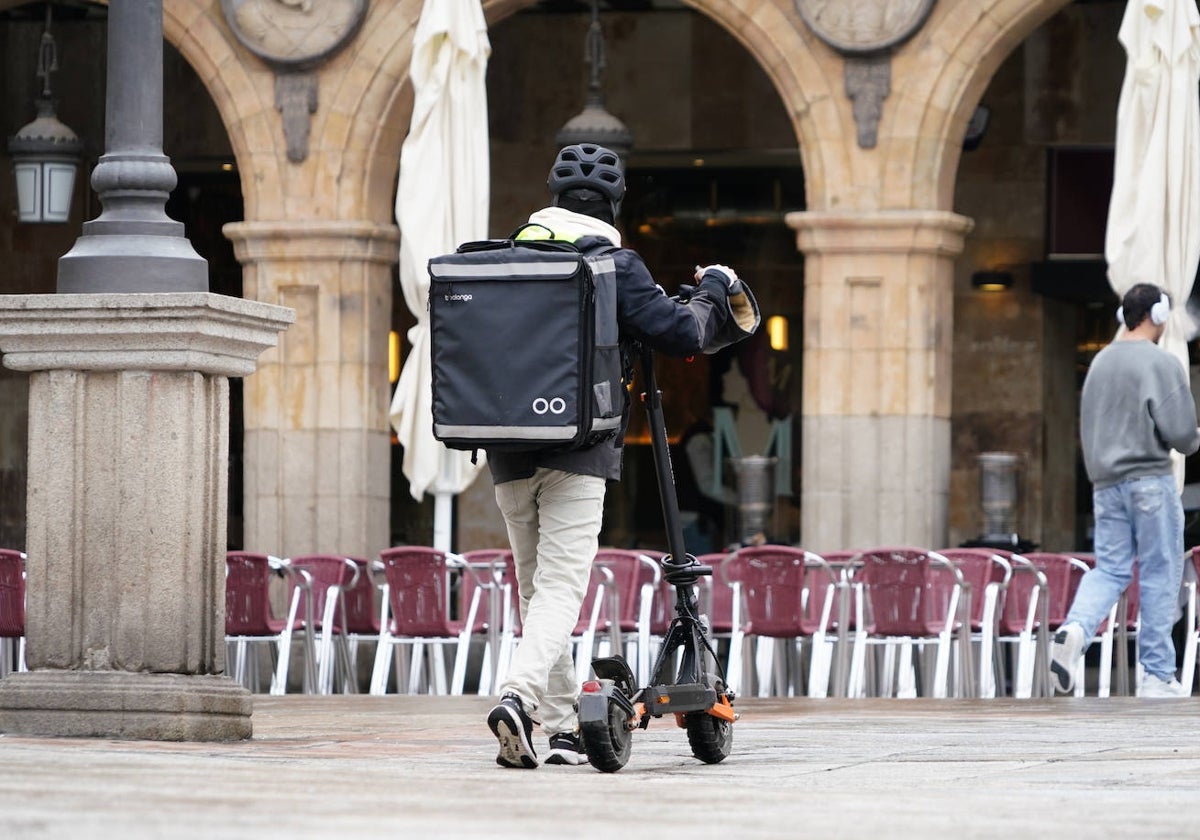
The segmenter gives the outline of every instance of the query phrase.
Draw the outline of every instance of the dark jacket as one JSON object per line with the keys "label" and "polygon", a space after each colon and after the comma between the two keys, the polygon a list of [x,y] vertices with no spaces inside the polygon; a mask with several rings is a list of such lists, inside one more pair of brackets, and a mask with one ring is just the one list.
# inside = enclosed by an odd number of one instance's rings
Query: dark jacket
{"label": "dark jacket", "polygon": [[[731,315],[726,283],[719,272],[710,272],[703,277],[686,305],[673,300],[657,285],[640,256],[633,250],[622,248],[613,252],[617,281],[617,314],[622,342],[641,341],[658,352],[680,357],[695,355],[707,349]],[[620,478],[622,449],[629,408],[627,404],[621,430],[614,437],[587,448],[569,451],[487,452],[494,484],[529,477],[540,467],[616,480]],[[574,243],[584,252],[610,246],[609,240],[599,236],[584,236]]]}

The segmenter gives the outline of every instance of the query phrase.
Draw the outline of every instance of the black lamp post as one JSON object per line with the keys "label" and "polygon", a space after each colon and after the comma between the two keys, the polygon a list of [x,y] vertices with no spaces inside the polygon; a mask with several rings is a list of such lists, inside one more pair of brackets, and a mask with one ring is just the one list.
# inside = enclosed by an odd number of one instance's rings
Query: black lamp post
{"label": "black lamp post", "polygon": [[84,223],[82,236],[59,262],[57,291],[61,293],[208,292],[207,262],[197,254],[185,236],[183,225],[165,215],[165,202],[178,182],[174,168],[163,152],[163,0],[110,0],[108,26],[105,152],[90,178],[104,209],[97,219]]}

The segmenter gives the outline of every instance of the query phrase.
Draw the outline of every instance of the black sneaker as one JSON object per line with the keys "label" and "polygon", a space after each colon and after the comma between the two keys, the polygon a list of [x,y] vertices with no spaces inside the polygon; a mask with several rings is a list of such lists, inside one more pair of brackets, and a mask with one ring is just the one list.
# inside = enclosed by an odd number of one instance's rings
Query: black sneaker
{"label": "black sneaker", "polygon": [[488,715],[488,725],[492,732],[498,739],[500,747],[496,762],[503,767],[533,769],[539,765],[532,744],[532,735],[533,721],[524,709],[522,701],[516,694],[506,693]]}
{"label": "black sneaker", "polygon": [[578,766],[588,762],[588,758],[583,748],[579,734],[565,732],[555,734],[549,737],[550,752],[544,762],[548,765],[565,765]]}

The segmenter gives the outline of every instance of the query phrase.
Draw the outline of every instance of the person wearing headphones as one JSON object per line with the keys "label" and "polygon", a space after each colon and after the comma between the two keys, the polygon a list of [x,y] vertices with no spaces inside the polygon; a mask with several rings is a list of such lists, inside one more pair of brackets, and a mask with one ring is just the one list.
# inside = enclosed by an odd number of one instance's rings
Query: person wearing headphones
{"label": "person wearing headphones", "polygon": [[[580,689],[570,651],[570,636],[578,620],[601,529],[606,480],[620,480],[624,423],[615,436],[588,447],[566,451],[487,452],[497,503],[505,522],[516,567],[522,635],[500,689],[501,701],[490,710],[487,721],[500,746],[496,761],[503,767],[535,769],[539,763],[532,741],[533,725],[540,723],[549,740],[546,764],[578,765],[588,761],[579,740],[576,707]],[[713,352],[752,333],[759,321],[756,305],[733,269],[718,264],[696,269],[693,288],[687,302],[672,299],[657,285],[639,254],[621,246],[621,234],[614,225],[625,190],[624,168],[619,155],[601,146],[584,143],[561,148],[547,178],[553,205],[533,213],[517,237],[572,241],[582,253],[612,253],[617,283],[617,317],[622,343],[636,339],[665,354],[685,357],[702,352]]]}
{"label": "person wearing headphones", "polygon": [[1172,634],[1183,567],[1183,509],[1171,462],[1171,449],[1190,455],[1200,448],[1196,409],[1186,373],[1178,360],[1157,346],[1171,312],[1170,298],[1155,284],[1136,284],[1124,296],[1116,317],[1128,330],[1096,355],[1086,376],[1081,397],[1081,441],[1086,470],[1093,487],[1095,566],[1084,575],[1063,626],[1055,634],[1051,650],[1051,677],[1059,693],[1072,691],[1076,670],[1090,640],[1132,579],[1135,557],[1138,565],[1141,618],[1138,648],[1143,674],[1137,693],[1143,697],[1184,697],[1184,690],[1176,678],[1176,655]]}

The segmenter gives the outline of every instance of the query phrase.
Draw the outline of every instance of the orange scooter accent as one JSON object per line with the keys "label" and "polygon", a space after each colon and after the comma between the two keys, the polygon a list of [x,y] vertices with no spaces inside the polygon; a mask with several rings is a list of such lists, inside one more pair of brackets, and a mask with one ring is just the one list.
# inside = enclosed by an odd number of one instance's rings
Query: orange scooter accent
{"label": "orange scooter accent", "polygon": [[645,704],[641,702],[633,703],[634,714],[629,720],[628,725],[631,731],[635,728],[641,726],[645,713]]}
{"label": "orange scooter accent", "polygon": [[707,710],[708,714],[731,723],[735,722],[738,718],[738,714],[734,710],[727,698],[723,693],[717,703]]}

